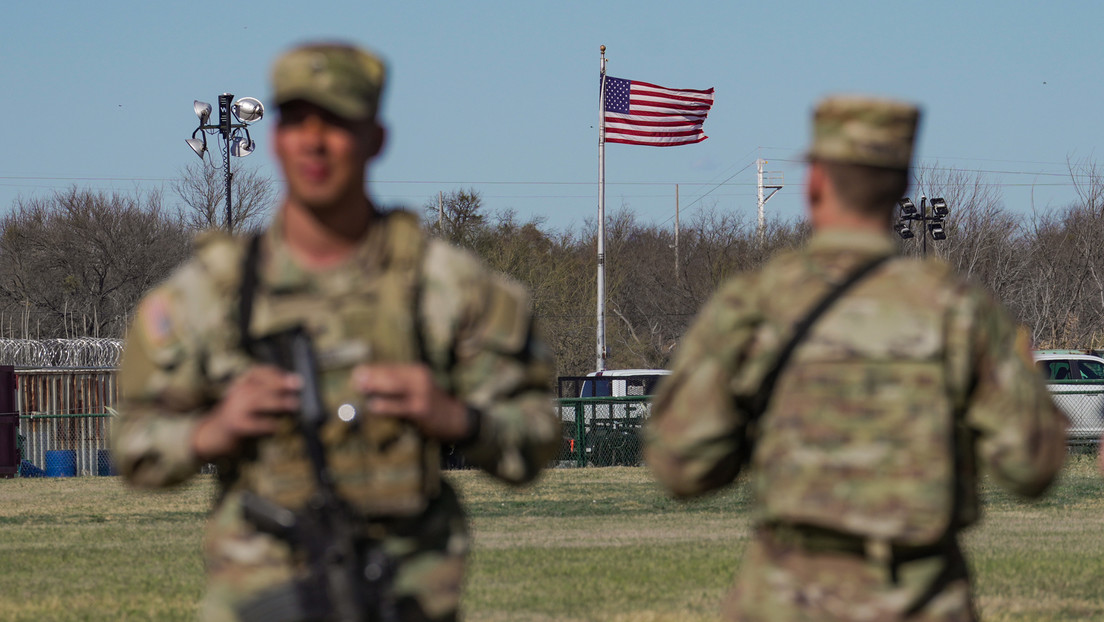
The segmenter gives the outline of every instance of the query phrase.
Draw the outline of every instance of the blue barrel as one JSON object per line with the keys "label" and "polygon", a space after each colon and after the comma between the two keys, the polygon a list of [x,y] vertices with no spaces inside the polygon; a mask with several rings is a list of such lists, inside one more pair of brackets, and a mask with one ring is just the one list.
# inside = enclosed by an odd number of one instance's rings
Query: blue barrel
{"label": "blue barrel", "polygon": [[98,476],[113,476],[117,475],[111,457],[111,452],[107,449],[101,449],[97,451],[97,463],[96,472]]}
{"label": "blue barrel", "polygon": [[76,454],[75,450],[47,450],[45,454],[46,477],[71,477],[76,475]]}

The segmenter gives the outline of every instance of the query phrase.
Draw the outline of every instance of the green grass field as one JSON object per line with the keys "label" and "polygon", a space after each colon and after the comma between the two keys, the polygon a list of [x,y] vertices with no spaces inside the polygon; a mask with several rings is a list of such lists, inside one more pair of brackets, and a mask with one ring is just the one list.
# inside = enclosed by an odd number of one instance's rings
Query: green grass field
{"label": "green grass field", "polygon": [[[749,498],[740,486],[687,505],[668,500],[642,468],[594,468],[550,470],[534,487],[510,490],[473,471],[450,474],[470,509],[475,541],[465,597],[467,621],[561,620],[664,621],[714,620],[747,540]],[[204,583],[199,548],[204,519],[213,491],[213,480],[202,477],[177,490],[161,493],[143,493],[126,489],[116,477],[0,480],[0,621],[190,620]],[[1059,483],[1042,501],[1026,505],[987,484],[985,519],[964,538],[975,573],[975,590],[983,619],[991,621],[1044,621],[1104,619],[1104,481],[1090,456],[1072,456]]]}

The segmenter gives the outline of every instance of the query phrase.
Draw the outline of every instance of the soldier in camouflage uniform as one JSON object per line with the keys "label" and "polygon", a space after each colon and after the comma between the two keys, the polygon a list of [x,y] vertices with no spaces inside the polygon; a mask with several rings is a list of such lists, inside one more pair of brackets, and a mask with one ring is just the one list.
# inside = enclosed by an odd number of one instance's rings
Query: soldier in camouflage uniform
{"label": "soldier in camouflage uniform", "polygon": [[825,99],[816,110],[806,193],[813,234],[805,248],[773,258],[761,271],[736,276],[718,291],[684,337],[670,375],[660,388],[646,433],[646,459],[663,485],[677,497],[689,497],[730,484],[747,463],[756,503],[754,534],[724,611],[730,619],[746,621],[973,621],[967,568],[955,534],[978,519],[978,462],[986,463],[999,483],[1031,498],[1044,492],[1063,462],[1066,423],[1052,403],[1030,359],[1030,344],[1005,311],[984,291],[963,281],[942,261],[891,257],[849,288],[813,324],[778,375],[772,396],[757,421],[749,421],[761,385],[801,319],[829,292],[863,264],[897,253],[890,230],[895,202],[906,190],[918,111],[908,104],[851,96]]}
{"label": "soldier in camouflage uniform", "polygon": [[[415,215],[377,210],[365,193],[366,166],[382,146],[383,129],[375,120],[385,67],[375,56],[350,46],[325,44],[295,48],[279,58],[273,69],[273,99],[280,109],[274,149],[283,170],[287,190],[273,223],[259,238],[247,333],[256,336],[302,324],[314,339],[327,418],[320,433],[338,497],[355,512],[359,537],[381,543],[396,567],[389,588],[401,620],[456,620],[469,537],[461,505],[439,471],[441,445],[456,445],[469,462],[514,485],[532,480],[555,453],[561,436],[550,398],[552,367],[549,351],[535,334],[526,291],[517,284],[484,268],[472,255],[422,235]],[[163,487],[182,482],[210,461],[218,467],[219,491],[203,545],[210,584],[199,614],[204,621],[235,621],[247,611],[263,611],[265,621],[297,619],[286,606],[265,607],[265,597],[293,592],[292,582],[304,572],[301,552],[280,539],[261,532],[242,515],[242,498],[247,492],[296,512],[314,492],[314,474],[292,415],[300,405],[301,377],[252,360],[242,348],[242,299],[247,241],[212,233],[198,239],[195,256],[141,302],[128,337],[121,372],[123,397],[114,429],[115,460],[127,481],[139,487]]]}

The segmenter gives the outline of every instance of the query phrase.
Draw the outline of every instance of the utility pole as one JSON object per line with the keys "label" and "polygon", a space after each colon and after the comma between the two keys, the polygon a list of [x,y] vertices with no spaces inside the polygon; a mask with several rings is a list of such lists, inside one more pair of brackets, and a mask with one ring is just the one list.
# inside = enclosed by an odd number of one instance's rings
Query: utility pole
{"label": "utility pole", "polygon": [[[765,173],[763,167],[768,162],[761,158],[757,158],[757,237],[759,246],[762,246],[765,233],[765,212],[764,207],[767,201],[784,186],[783,174],[779,172],[771,172]],[[764,194],[764,190],[770,190],[769,194]]]}
{"label": "utility pole", "polygon": [[675,252],[674,264],[676,283],[677,285],[680,281],[679,248],[679,233],[680,229],[679,222],[679,187],[677,183],[675,186],[676,196],[675,194],[676,202],[675,224],[674,235],[674,254]]}

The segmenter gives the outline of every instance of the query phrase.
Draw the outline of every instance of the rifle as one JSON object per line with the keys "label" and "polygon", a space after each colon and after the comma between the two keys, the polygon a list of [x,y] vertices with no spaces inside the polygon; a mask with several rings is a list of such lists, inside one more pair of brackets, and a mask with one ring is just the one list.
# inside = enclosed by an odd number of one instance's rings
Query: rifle
{"label": "rifle", "polygon": [[315,476],[315,490],[304,508],[294,512],[249,492],[242,494],[243,516],[259,530],[289,543],[293,550],[304,552],[309,572],[306,577],[295,581],[293,586],[280,586],[262,593],[239,609],[239,615],[247,622],[323,621],[328,622],[397,622],[398,614],[391,590],[395,564],[384,551],[380,542],[357,537],[354,527],[355,515],[336,493],[331,473],[326,463],[324,446],[320,434],[326,411],[318,382],[318,366],[310,336],[301,326],[249,340],[247,349],[258,360],[299,374],[303,381],[300,410],[297,420]]}

